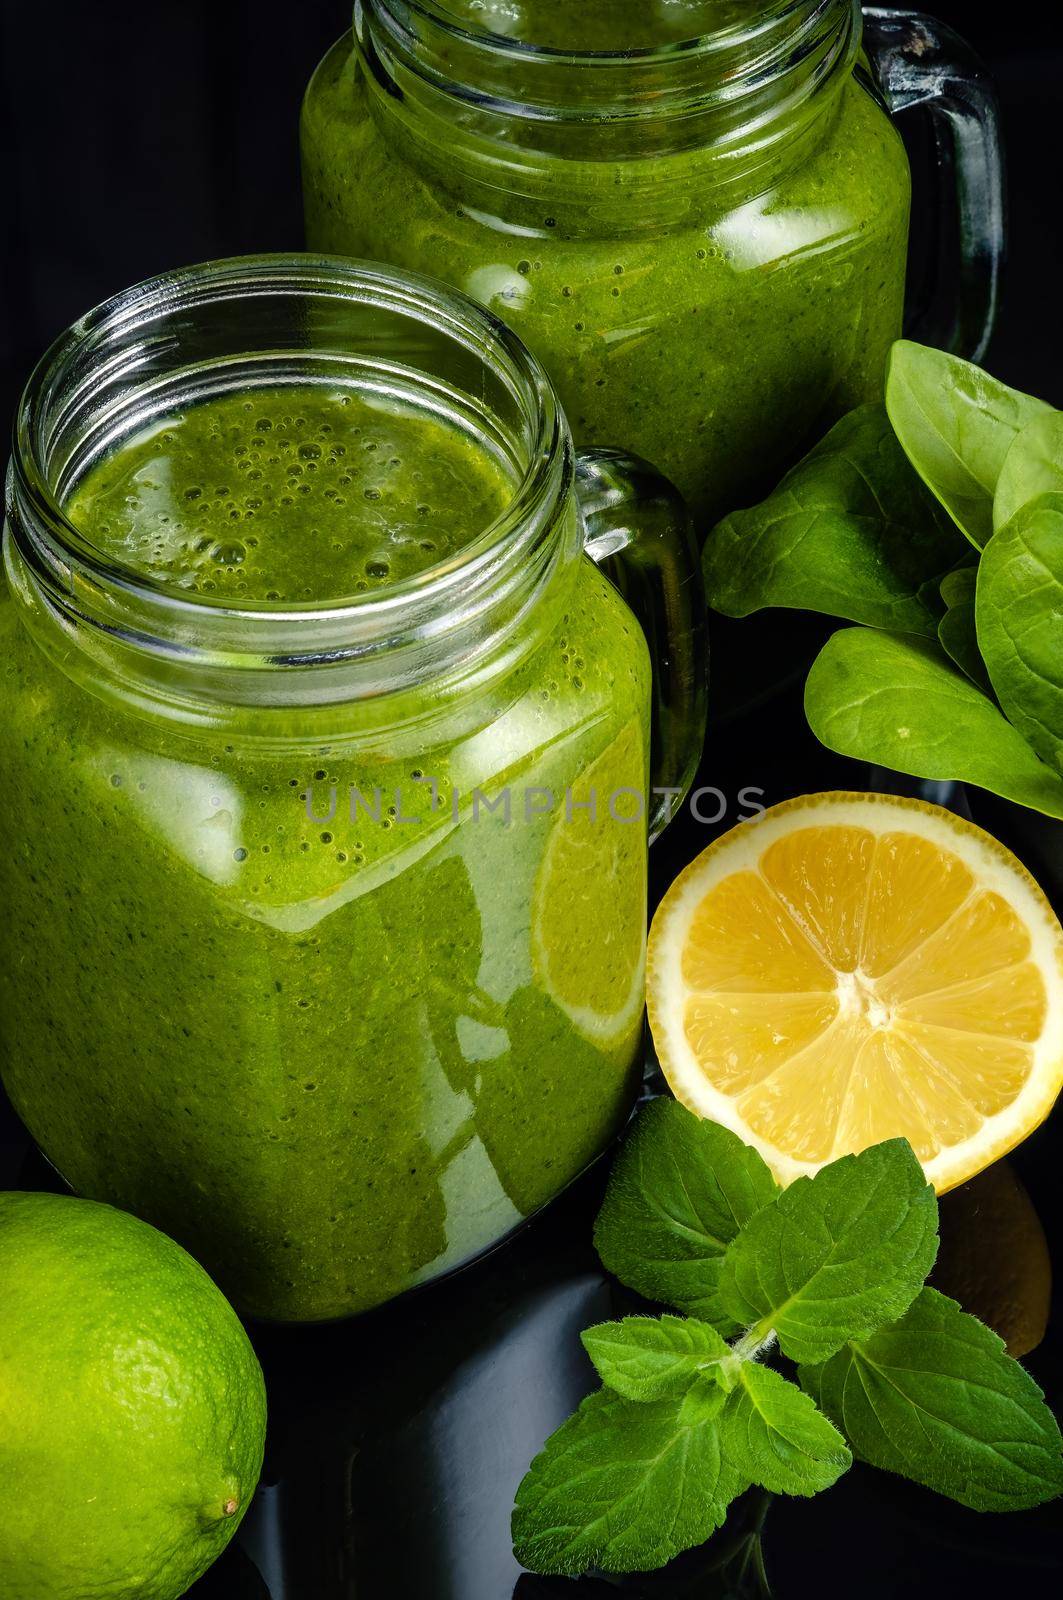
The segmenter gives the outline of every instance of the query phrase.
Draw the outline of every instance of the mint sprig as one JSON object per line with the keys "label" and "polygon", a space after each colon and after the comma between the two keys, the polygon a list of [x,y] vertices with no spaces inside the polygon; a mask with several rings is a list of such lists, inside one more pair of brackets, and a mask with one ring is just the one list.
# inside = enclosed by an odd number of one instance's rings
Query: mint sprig
{"label": "mint sprig", "polygon": [[[633,1316],[588,1329],[582,1340],[604,1384],[548,1441],[518,1489],[513,1524],[515,1553],[527,1568],[544,1574],[649,1571],[704,1540],[723,1522],[730,1502],[754,1484],[777,1494],[812,1495],[830,1486],[859,1457],[982,1511],[1022,1509],[1063,1493],[1063,1448],[1059,1428],[1036,1385],[987,1327],[923,1284],[937,1249],[937,1203],[907,1142],[892,1140],[836,1162],[780,1192],[760,1157],[725,1129],[700,1121],[674,1102],[660,1101],[640,1113],[618,1157],[594,1236],[607,1266],[645,1297],[701,1315]],[[800,1387],[763,1363],[776,1348],[799,1363]]]}

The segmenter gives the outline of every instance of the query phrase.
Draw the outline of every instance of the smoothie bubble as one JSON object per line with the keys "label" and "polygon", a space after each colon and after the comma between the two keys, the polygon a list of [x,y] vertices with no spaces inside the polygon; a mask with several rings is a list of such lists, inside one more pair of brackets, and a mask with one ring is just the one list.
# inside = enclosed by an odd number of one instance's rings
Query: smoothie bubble
{"label": "smoothie bubble", "polygon": [[[188,591],[270,603],[344,598],[415,575],[470,543],[499,516],[513,495],[517,476],[511,464],[463,423],[452,422],[405,402],[387,404],[374,395],[311,386],[211,399],[166,417],[124,442],[114,454],[95,464],[73,491],[67,513],[104,553],[161,583]],[[219,528],[237,523],[255,528],[242,539],[219,534]],[[251,494],[233,488],[238,479],[254,485]],[[358,482],[362,491],[354,502],[345,492]]]}

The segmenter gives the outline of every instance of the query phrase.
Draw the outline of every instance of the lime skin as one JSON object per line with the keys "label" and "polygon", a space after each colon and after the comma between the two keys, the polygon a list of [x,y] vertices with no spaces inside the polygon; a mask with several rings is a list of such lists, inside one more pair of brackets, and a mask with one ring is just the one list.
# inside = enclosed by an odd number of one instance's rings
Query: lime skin
{"label": "lime skin", "polygon": [[178,1600],[227,1546],[248,1506],[262,1467],[266,1417],[265,1386],[258,1360],[237,1316],[203,1269],[173,1241],[134,1217],[95,1202],[47,1194],[0,1193],[0,1595],[15,1600]]}

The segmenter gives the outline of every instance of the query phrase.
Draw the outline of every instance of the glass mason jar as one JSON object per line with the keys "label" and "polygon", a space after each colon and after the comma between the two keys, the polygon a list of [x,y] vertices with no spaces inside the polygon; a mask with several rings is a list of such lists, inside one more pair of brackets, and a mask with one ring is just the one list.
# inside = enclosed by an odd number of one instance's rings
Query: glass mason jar
{"label": "glass mason jar", "polygon": [[[49,1159],[77,1192],[137,1212],[185,1243],[249,1315],[315,1321],[362,1310],[475,1257],[552,1197],[604,1148],[626,1116],[640,1079],[647,841],[691,778],[704,734],[703,620],[692,538],[675,491],[637,464],[606,453],[577,460],[552,387],[533,358],[490,314],[439,285],[342,260],[262,256],[183,270],[121,294],[74,325],[42,360],[22,399],[9,477],[0,614],[0,760],[6,845],[0,866],[0,1067],[10,1098]],[[278,603],[191,592],[97,546],[64,513],[78,484],[127,440],[221,395],[245,402],[275,386],[348,384],[453,418],[513,468],[513,497],[482,535],[425,572],[364,592]],[[585,551],[608,566],[657,638],[655,782],[672,793],[647,805],[651,688],[647,643],[631,609]],[[165,431],[151,477],[169,472]]]}
{"label": "glass mason jar", "polygon": [[948,283],[941,286],[915,335],[977,355],[991,319],[1001,244],[1001,170],[992,97],[956,35],[917,14],[868,11],[865,44],[881,71],[876,85],[868,73],[856,0],[477,0],[356,0],[353,31],[321,63],[304,100],[302,139],[307,234],[311,247],[368,256],[438,275],[491,307],[527,341],[556,384],[579,444],[615,443],[650,460],[679,486],[702,525],[769,490],[785,468],[844,411],[880,395],[887,349],[902,329],[911,180],[904,148],[883,106],[928,105],[935,114],[942,186],[937,212],[960,220]]}

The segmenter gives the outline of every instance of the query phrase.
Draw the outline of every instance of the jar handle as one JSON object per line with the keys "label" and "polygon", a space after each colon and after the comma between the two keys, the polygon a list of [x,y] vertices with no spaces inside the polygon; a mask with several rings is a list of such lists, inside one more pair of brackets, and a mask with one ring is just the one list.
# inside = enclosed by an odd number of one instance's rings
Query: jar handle
{"label": "jar handle", "polygon": [[682,497],[668,480],[639,458],[611,449],[581,451],[577,458],[577,490],[584,524],[586,552],[622,595],[644,630],[651,654],[654,691],[651,742],[651,761],[654,802],[650,808],[649,833],[651,843],[660,835],[689,790],[703,751],[707,696],[707,612],[700,564],[691,521]]}
{"label": "jar handle", "polygon": [[997,98],[991,82],[977,55],[954,30],[920,11],[864,7],[864,43],[872,71],[889,111],[895,115],[918,105],[926,108],[932,117],[938,191],[934,210],[942,219],[934,272],[924,304],[910,320],[907,335],[978,362],[983,358],[994,328],[1005,248],[1005,177]]}

